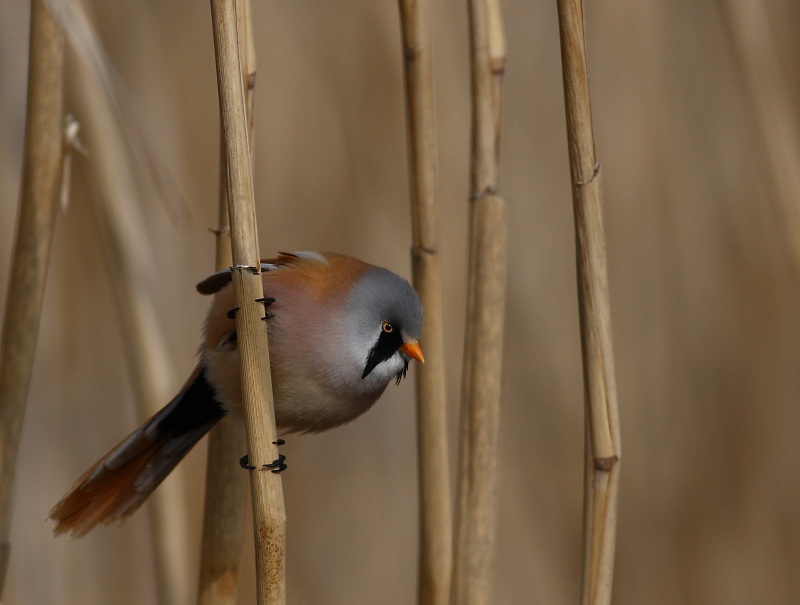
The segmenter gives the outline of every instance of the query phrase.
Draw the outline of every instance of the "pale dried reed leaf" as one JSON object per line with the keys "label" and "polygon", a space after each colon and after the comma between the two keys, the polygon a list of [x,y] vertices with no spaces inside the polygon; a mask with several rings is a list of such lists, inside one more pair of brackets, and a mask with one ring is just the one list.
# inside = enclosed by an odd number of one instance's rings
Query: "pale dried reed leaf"
{"label": "pale dried reed leaf", "polygon": [[788,78],[766,7],[762,3],[738,0],[720,0],[723,14],[727,19],[745,86],[750,97],[771,172],[774,195],[769,197],[775,203],[783,230],[785,247],[792,262],[796,276],[800,276],[800,179],[800,125],[798,121],[796,108],[787,84]]}
{"label": "pale dried reed leaf", "polygon": [[124,145],[128,169],[135,175],[131,180],[136,184],[141,199],[157,200],[165,207],[176,222],[186,219],[189,214],[188,206],[157,147],[150,142],[143,129],[135,106],[124,82],[118,73],[83,6],[76,0],[45,0],[67,41],[84,66],[87,76],[97,81],[103,96],[112,109],[115,120],[109,124],[110,128],[104,135],[119,139]]}
{"label": "pale dried reed leaf", "polygon": [[[178,199],[168,193],[166,173],[161,171],[142,172],[142,167],[158,164],[157,158],[149,151],[124,88],[81,6],[75,2],[53,0],[60,24],[81,60],[77,70],[79,81],[77,89],[81,104],[92,120],[84,123],[87,145],[91,150],[90,178],[99,195],[89,196],[107,264],[125,346],[124,350],[140,418],[147,418],[168,399],[174,386],[174,364],[151,292],[158,292],[153,246],[141,202],[146,197]],[[182,553],[186,552],[189,530],[183,510],[186,496],[184,471],[179,468],[175,479],[163,485],[147,509],[152,522],[158,592],[162,602],[186,602],[191,586],[188,569],[183,563]]]}

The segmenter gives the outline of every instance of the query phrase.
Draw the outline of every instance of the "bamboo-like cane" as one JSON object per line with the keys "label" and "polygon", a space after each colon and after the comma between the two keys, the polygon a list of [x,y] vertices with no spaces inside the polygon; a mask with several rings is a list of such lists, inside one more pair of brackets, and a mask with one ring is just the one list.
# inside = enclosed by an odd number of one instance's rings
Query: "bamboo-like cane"
{"label": "bamboo-like cane", "polygon": [[49,258],[57,212],[64,153],[63,78],[64,44],[63,36],[42,0],[33,0],[31,4],[27,110],[20,204],[0,350],[0,485],[0,597],[10,554],[9,532],[11,521],[11,499],[17,459],[34,358]]}
{"label": "bamboo-like cane", "polygon": [[[238,576],[244,537],[244,500],[246,488],[245,474],[234,462],[246,447],[237,423],[222,422],[210,432],[207,459],[206,486],[198,596],[198,605],[235,605]],[[242,69],[247,95],[248,134],[252,153],[253,95],[255,80],[255,58],[249,0],[237,0],[237,16],[239,25]],[[227,174],[223,135],[220,136],[220,189],[218,227],[216,231],[216,269],[220,270],[230,266],[232,262],[227,194]]]}
{"label": "bamboo-like cane", "polygon": [[611,600],[614,554],[616,534],[620,444],[619,426],[608,294],[605,241],[602,219],[602,195],[599,166],[595,157],[583,28],[582,0],[557,0],[561,43],[562,61],[576,236],[578,286],[586,410],[586,454],[584,508],[584,563],[581,601],[583,605],[609,604]]}
{"label": "bamboo-like cane", "polygon": [[255,300],[263,297],[252,178],[243,85],[239,57],[236,14],[234,0],[211,0],[211,6],[222,126],[225,139],[228,199],[232,242],[233,282],[239,309],[236,316],[237,332],[241,363],[242,392],[249,460],[257,469],[250,473],[253,507],[258,605],[285,604],[285,511],[280,477],[261,466],[277,459],[275,422],[266,331],[262,319],[265,308]]}
{"label": "bamboo-like cane", "polygon": [[496,527],[497,477],[497,443],[498,439],[506,267],[506,238],[505,201],[498,195],[500,82],[504,60],[499,0],[469,0],[472,104],[471,211],[467,316],[463,370],[458,484],[457,489],[453,576],[451,598],[452,605],[484,605],[490,603]]}
{"label": "bamboo-like cane", "polygon": [[413,279],[424,309],[423,329],[426,364],[417,368],[416,373],[420,546],[419,556],[418,605],[447,605],[449,598],[452,563],[452,524],[447,435],[447,410],[442,317],[442,284],[438,237],[438,207],[436,195],[436,142],[429,5],[427,0],[399,0],[402,31],[409,148],[413,241],[411,252]]}

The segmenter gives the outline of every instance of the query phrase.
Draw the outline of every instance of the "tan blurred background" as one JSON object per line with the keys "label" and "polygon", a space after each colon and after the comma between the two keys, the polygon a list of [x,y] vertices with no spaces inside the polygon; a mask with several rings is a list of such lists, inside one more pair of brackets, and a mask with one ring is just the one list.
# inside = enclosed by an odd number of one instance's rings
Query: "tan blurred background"
{"label": "tan blurred background", "polygon": [[[770,56],[742,46],[729,20],[734,2],[606,2],[587,5],[586,26],[598,157],[603,167],[610,284],[623,441],[621,503],[614,602],[620,604],[800,604],[800,327],[797,274],[788,248],[775,174],[742,55],[776,70]],[[577,603],[580,582],[583,419],[573,233],[555,1],[505,3],[508,41],[502,191],[509,203],[509,269],[495,603]],[[342,251],[409,275],[410,222],[399,29],[395,2],[260,0],[253,2],[258,56],[255,179],[263,251],[314,249]],[[88,175],[97,161],[91,155],[75,160],[71,202],[58,225],[21,452],[5,605],[153,603],[155,593],[145,513],[79,540],[52,537],[46,514],[79,473],[136,425],[119,326],[89,200],[101,194]],[[191,370],[207,303],[193,288],[212,268],[217,196],[218,130],[216,87],[208,3],[207,2],[90,2],[90,12],[135,108],[146,145],[152,147],[190,213],[182,218],[143,192],[137,211],[147,226],[149,272],[140,285],[156,306],[173,367],[171,390],[176,390]],[[416,583],[416,470],[412,382],[404,381],[361,420],[326,435],[289,437],[284,485],[288,515],[288,594],[290,604],[413,603]],[[439,147],[439,189],[451,422],[455,436],[464,314],[469,124],[466,3],[432,3]],[[28,1],[0,2],[0,290],[4,301],[18,194],[24,118]],[[781,87],[754,92],[788,100],[791,120],[779,121],[791,144],[800,103],[800,4],[786,0],[748,0],[765,12],[775,51]],[[205,447],[188,457],[191,543],[183,561],[192,575],[197,567]],[[69,54],[67,107],[90,133],[93,116],[79,90],[79,60]],[[252,563],[245,563],[239,602],[252,603]]]}

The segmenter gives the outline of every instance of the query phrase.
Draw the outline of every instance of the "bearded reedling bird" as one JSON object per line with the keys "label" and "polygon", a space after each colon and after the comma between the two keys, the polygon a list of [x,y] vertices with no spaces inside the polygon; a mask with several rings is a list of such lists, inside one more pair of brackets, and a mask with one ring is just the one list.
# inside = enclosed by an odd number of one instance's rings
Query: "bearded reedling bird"
{"label": "bearded reedling bird", "polygon": [[[335,253],[297,252],[261,262],[267,319],[276,423],[280,433],[322,431],[347,423],[371,408],[393,378],[399,383],[406,373],[411,358],[425,362],[419,343],[423,311],[416,293],[406,280],[387,270]],[[122,520],[133,513],[198,441],[226,414],[241,417],[241,391],[231,270],[215,273],[196,285],[201,294],[216,294],[207,318],[198,366],[179,393],[163,408],[86,471],[49,514],[56,523],[55,534],[69,532],[80,537],[98,524]]]}

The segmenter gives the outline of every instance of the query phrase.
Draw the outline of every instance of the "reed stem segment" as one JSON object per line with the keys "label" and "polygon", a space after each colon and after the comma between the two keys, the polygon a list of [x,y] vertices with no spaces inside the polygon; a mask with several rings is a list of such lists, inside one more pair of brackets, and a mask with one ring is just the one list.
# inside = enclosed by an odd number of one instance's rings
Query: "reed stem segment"
{"label": "reed stem segment", "polygon": [[501,89],[505,58],[505,44],[499,0],[469,0],[471,55],[472,130],[471,158],[470,239],[468,274],[467,319],[463,368],[458,478],[457,482],[453,574],[450,602],[454,605],[487,605],[492,602],[491,591],[496,536],[498,445],[506,274],[506,203],[498,193],[500,142]]}
{"label": "reed stem segment", "polygon": [[423,331],[426,365],[416,367],[417,423],[420,542],[418,580],[418,605],[446,605],[449,601],[450,584],[452,569],[452,523],[447,434],[447,413],[442,304],[442,282],[439,247],[438,203],[436,193],[436,136],[434,110],[433,65],[431,42],[429,5],[427,0],[399,0],[403,49],[413,238],[411,253],[413,280],[424,310]]}
{"label": "reed stem segment", "polygon": [[586,452],[584,506],[584,563],[581,599],[582,605],[608,605],[611,601],[614,555],[616,535],[620,445],[618,409],[614,368],[604,230],[602,218],[601,172],[595,154],[585,50],[582,7],[581,0],[557,0],[559,20],[568,140],[576,237],[577,269],[586,415]]}
{"label": "reed stem segment", "polygon": [[[197,605],[235,605],[241,557],[244,539],[246,479],[240,468],[230,462],[237,459],[246,448],[245,438],[235,422],[222,422],[213,428],[209,436],[207,459],[206,482],[198,594]],[[253,142],[253,104],[256,68],[252,24],[250,17],[250,0],[237,0],[237,14],[242,75],[246,90],[247,116],[247,128],[252,160]],[[215,269],[220,271],[232,265],[230,229],[227,195],[227,172],[224,136],[220,133],[220,181],[218,223],[215,233],[216,253]]]}
{"label": "reed stem segment", "polygon": [[31,5],[27,109],[20,203],[0,347],[0,477],[0,592],[1,596],[11,548],[9,541],[13,486],[22,429],[34,360],[48,265],[57,213],[65,153],[64,136],[63,87],[64,37],[43,0],[32,0]]}
{"label": "reed stem segment", "polygon": [[285,511],[280,476],[262,467],[278,458],[276,432],[266,331],[261,320],[263,308],[256,300],[263,297],[260,266],[245,98],[239,53],[235,0],[211,0],[212,23],[214,36],[222,128],[225,144],[227,193],[230,221],[233,270],[233,284],[239,310],[236,315],[238,342],[240,354],[243,404],[247,435],[248,457],[257,470],[250,472],[256,554],[257,605],[285,604]]}

